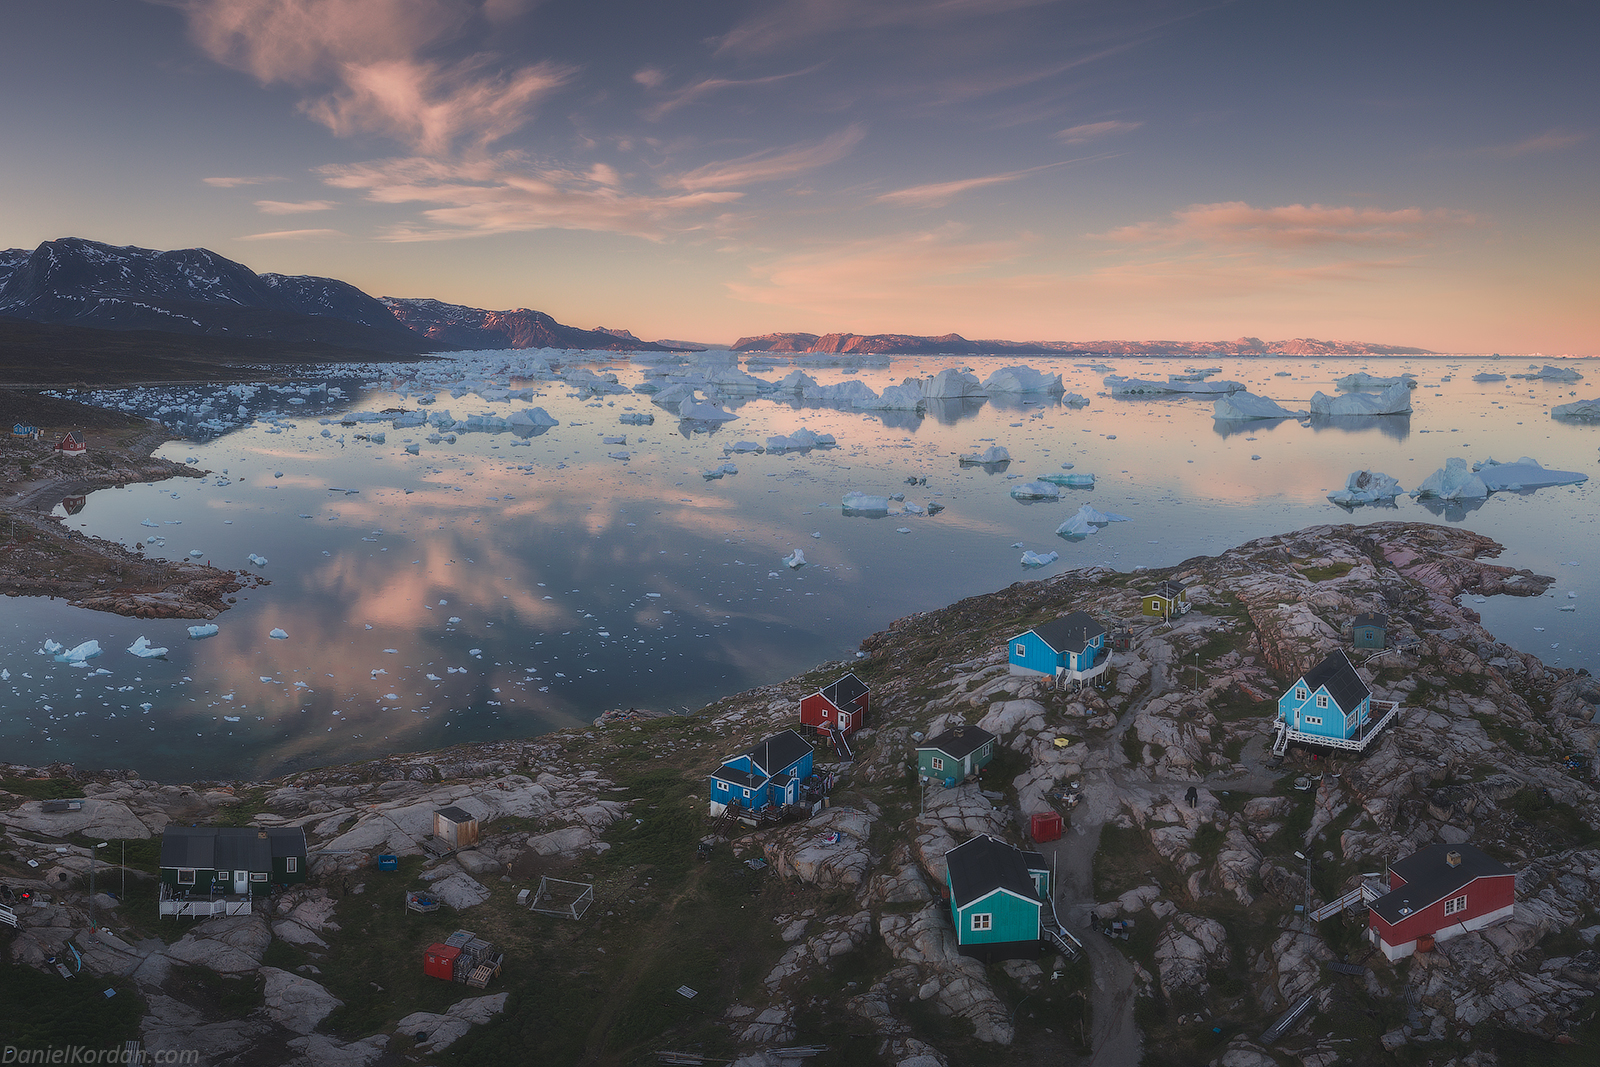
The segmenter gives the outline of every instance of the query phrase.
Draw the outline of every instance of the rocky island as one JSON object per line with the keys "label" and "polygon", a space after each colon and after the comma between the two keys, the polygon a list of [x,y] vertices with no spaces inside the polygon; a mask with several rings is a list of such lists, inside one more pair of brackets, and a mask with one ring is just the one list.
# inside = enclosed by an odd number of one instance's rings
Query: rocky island
{"label": "rocky island", "polygon": [[[137,1040],[147,1049],[198,1049],[201,1063],[272,1064],[696,1062],[941,1065],[1086,1062],[1117,1065],[1430,1064],[1446,1067],[1593,1062],[1600,967],[1600,799],[1589,773],[1600,684],[1496,641],[1461,594],[1540,596],[1552,579],[1493,564],[1499,545],[1467,530],[1423,524],[1316,526],[1156,571],[1075,570],[906,618],[863,642],[859,659],[722,699],[690,716],[611,717],[606,726],[300,772],[274,781],[156,784],[131,771],[0,766],[0,870],[18,926],[0,926],[8,953],[1,1041],[21,1046]],[[818,735],[815,767],[833,778],[826,805],[809,820],[754,828],[708,816],[708,776],[731,754],[798,723],[800,702],[849,670],[871,689],[871,710],[845,758]],[[1366,938],[1366,907],[1323,909],[1420,848],[1469,845],[1516,874],[1511,915],[1392,962]],[[1054,873],[1053,909],[1082,951],[987,964],[959,953],[944,893],[947,851],[981,833],[1036,849]],[[157,917],[161,831],[186,824],[305,829],[311,877],[238,915],[195,920]],[[1272,747],[1277,698],[1331,649],[1349,648],[1352,617],[1376,610],[1390,621],[1384,654],[1351,653],[1363,684],[1401,710],[1363,753]],[[1105,674],[1081,689],[1008,671],[1008,638],[1076,610],[1127,631]],[[979,776],[948,786],[916,777],[916,744],[953,726],[978,726],[1000,742]],[[423,974],[423,951],[463,927],[505,952],[504,970],[481,991]],[[563,915],[526,906],[546,878],[592,887],[592,903]],[[1161,581],[1184,582],[1192,610],[1169,619],[1142,617],[1141,599]],[[477,842],[449,850],[432,836],[442,807],[475,819]],[[1067,823],[1060,839],[1035,843],[1028,816],[1055,810]],[[441,904],[425,914],[406,908],[412,890]]]}

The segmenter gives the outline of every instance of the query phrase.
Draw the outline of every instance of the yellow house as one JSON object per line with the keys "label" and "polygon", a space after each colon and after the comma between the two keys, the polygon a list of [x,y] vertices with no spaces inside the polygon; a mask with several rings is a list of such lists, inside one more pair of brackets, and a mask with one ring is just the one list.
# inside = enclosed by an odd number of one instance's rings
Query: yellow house
{"label": "yellow house", "polygon": [[1185,586],[1179,582],[1164,580],[1153,589],[1142,593],[1142,614],[1147,617],[1166,618],[1186,613],[1190,609]]}

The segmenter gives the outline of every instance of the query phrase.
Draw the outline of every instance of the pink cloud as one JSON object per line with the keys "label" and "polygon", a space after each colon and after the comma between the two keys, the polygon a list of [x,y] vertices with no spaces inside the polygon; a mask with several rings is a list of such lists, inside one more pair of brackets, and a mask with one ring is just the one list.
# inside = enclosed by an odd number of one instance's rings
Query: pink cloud
{"label": "pink cloud", "polygon": [[1513,158],[1525,155],[1556,151],[1576,145],[1586,140],[1590,135],[1586,132],[1574,132],[1552,129],[1510,144],[1497,146],[1487,149],[1487,153],[1505,158]]}
{"label": "pink cloud", "polygon": [[205,184],[219,188],[231,188],[283,181],[288,180],[282,176],[270,175],[260,176],[222,176],[208,177],[201,179]]}
{"label": "pink cloud", "polygon": [[253,203],[263,214],[280,215],[302,213],[329,210],[336,206],[338,202],[326,200],[315,200],[299,202],[285,202],[269,200],[258,200]]}
{"label": "pink cloud", "polygon": [[1141,127],[1144,123],[1111,120],[1074,126],[1060,131],[1053,136],[1065,144],[1075,144],[1114,134],[1130,132]]}
{"label": "pink cloud", "polygon": [[348,234],[336,229],[299,229],[295,230],[273,231],[240,236],[238,240],[254,241],[303,240],[316,241],[349,238]]}
{"label": "pink cloud", "polygon": [[[748,79],[716,78],[703,78],[676,90],[662,90],[663,98],[645,109],[645,117],[655,122],[670,112],[710,95],[730,90],[740,91],[769,86],[811,73],[821,68],[820,62],[802,70]],[[650,90],[660,90],[665,81],[665,73],[653,68],[645,68],[634,74],[634,81]]]}
{"label": "pink cloud", "polygon": [[1009,172],[939,183],[931,183],[885,193],[875,198],[877,202],[912,207],[933,207],[943,205],[955,197],[971,190],[1012,182],[1039,172],[1070,164],[1107,158],[1104,154],[1079,159],[1065,160]]}
{"label": "pink cloud", "polygon": [[1144,222],[1089,236],[1114,244],[1126,246],[1174,247],[1196,244],[1213,247],[1246,246],[1286,250],[1345,245],[1404,245],[1422,243],[1444,230],[1473,225],[1476,220],[1469,214],[1455,210],[1410,208],[1388,211],[1379,209],[1297,204],[1271,208],[1255,208],[1243,202],[1197,204],[1172,213],[1170,220]]}

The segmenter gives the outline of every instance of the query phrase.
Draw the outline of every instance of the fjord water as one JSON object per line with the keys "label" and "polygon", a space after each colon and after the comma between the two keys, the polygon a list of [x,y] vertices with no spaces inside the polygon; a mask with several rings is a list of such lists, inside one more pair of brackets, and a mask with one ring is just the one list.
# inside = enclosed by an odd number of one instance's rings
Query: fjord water
{"label": "fjord water", "polygon": [[[1163,567],[1265,535],[1321,523],[1405,520],[1462,524],[1507,546],[1499,562],[1556,576],[1549,594],[1472,603],[1497,637],[1557,665],[1600,669],[1600,641],[1589,615],[1600,558],[1593,485],[1497,493],[1476,507],[1399,504],[1347,512],[1324,499],[1355,469],[1384,470],[1410,490],[1451,457],[1508,461],[1527,454],[1549,467],[1595,474],[1600,428],[1551,420],[1549,406],[1600,392],[1600,373],[1574,385],[1539,381],[1471,382],[1475,372],[1525,373],[1528,360],[1467,358],[1106,360],[1122,376],[1153,379],[1201,365],[1296,410],[1348,372],[1417,375],[1413,415],[1318,422],[1215,424],[1206,398],[1111,398],[1087,361],[1028,359],[1092,401],[1075,409],[1043,396],[935,403],[928,416],[837,410],[765,398],[729,402],[740,418],[711,433],[690,431],[639,393],[583,399],[562,382],[497,382],[539,389],[535,400],[509,403],[440,392],[433,407],[465,416],[543,406],[561,425],[530,439],[478,432],[430,445],[430,427],[339,426],[338,414],[405,406],[406,367],[370,369],[350,400],[288,406],[282,393],[257,398],[287,421],[279,433],[263,420],[206,440],[170,442],[160,454],[193,461],[212,476],[95,492],[67,524],[174,559],[190,555],[268,579],[218,618],[218,636],[191,641],[186,620],[144,621],[77,609],[46,598],[9,598],[0,621],[0,747],[6,761],[128,767],[157,778],[234,778],[469,741],[528,735],[586,722],[611,707],[690,711],[722,695],[785,678],[827,659],[849,659],[860,639],[904,615],[1073,567]],[[956,365],[983,377],[1018,358],[895,358],[889,370],[807,372],[825,383],[856,376],[875,389]],[[786,454],[724,454],[733,445],[804,427],[837,437],[838,448]],[[1007,490],[1067,465],[1098,477],[1094,490],[1063,489],[1060,502],[1020,503]],[[846,516],[838,504],[850,489],[946,506],[940,515]],[[1082,502],[1130,518],[1080,542],[1053,535]],[[105,654],[76,669],[37,653],[47,638],[70,647],[95,638]],[[1004,472],[958,466],[957,458],[1001,443],[1014,459]],[[166,659],[139,659],[123,650],[141,635],[170,650]],[[1061,557],[1042,571],[1018,566],[1024,548]],[[624,361],[595,367],[638,385],[645,372]],[[627,411],[654,413],[654,426],[620,425]],[[739,472],[711,481],[701,475],[728,459]],[[799,547],[809,565],[792,571],[781,560]],[[789,369],[754,369],[773,381]],[[384,444],[356,439],[382,429]]]}

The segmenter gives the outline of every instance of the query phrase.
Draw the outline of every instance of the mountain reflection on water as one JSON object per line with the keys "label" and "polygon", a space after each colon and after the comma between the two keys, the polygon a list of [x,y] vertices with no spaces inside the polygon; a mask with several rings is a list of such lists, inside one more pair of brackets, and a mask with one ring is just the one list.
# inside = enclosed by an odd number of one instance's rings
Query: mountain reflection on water
{"label": "mountain reflection on water", "polygon": [[[611,707],[691,711],[720,696],[851,656],[860,639],[904,615],[1078,565],[1165,566],[1267,534],[1319,523],[1410,520],[1466,523],[1508,546],[1501,562],[1558,576],[1549,596],[1473,604],[1500,638],[1566,666],[1600,667],[1583,611],[1600,542],[1588,485],[1499,495],[1467,507],[1400,500],[1396,508],[1341,510],[1324,499],[1354,469],[1383,470],[1411,489],[1452,455],[1474,460],[1532,455],[1547,466],[1587,472],[1595,466],[1596,427],[1550,420],[1549,405],[1570,400],[1575,387],[1537,382],[1471,383],[1478,369],[1522,365],[1481,359],[1215,360],[1222,374],[1295,410],[1350,371],[1418,374],[1413,416],[1215,424],[1206,398],[1109,398],[1097,372],[1066,360],[896,358],[888,370],[807,372],[825,384],[855,376],[876,390],[956,364],[986,375],[1018,361],[1064,374],[1066,388],[1092,398],[1082,409],[1042,396],[936,401],[924,416],[744,397],[727,402],[737,421],[686,425],[639,393],[583,398],[562,382],[495,382],[539,394],[517,402],[441,392],[430,406],[402,393],[404,367],[307,376],[332,388],[226,395],[209,415],[186,415],[198,439],[167,444],[161,454],[213,471],[208,478],[96,492],[57,511],[73,527],[175,559],[191,554],[268,579],[220,617],[217,637],[191,641],[186,620],[132,621],[37,598],[10,600],[0,624],[0,739],[11,762],[128,766],[159,778],[261,776],[303,766],[538,732],[587,722]],[[507,416],[538,405],[561,422],[543,434],[464,433],[432,443],[433,426],[339,425],[340,414],[393,408]],[[1097,475],[1096,487],[1021,506],[1008,489],[1065,467]],[[945,505],[940,514],[845,515],[839,500],[849,490]],[[1131,518],[1084,539],[1057,538],[1054,528],[1086,501]],[[840,447],[777,455],[736,450],[803,427],[836,436]],[[47,637],[70,647],[95,638],[105,654],[76,669],[37,653]],[[1154,380],[1194,360],[1111,360],[1118,373]],[[1014,459],[1004,468],[959,467],[957,456],[1003,444]],[[141,635],[170,650],[167,659],[142,660],[123,651]],[[1018,566],[1024,548],[1062,556],[1043,571]],[[644,373],[625,362],[609,366],[631,387]],[[654,426],[622,425],[628,413],[654,413]],[[809,565],[792,571],[781,560],[799,547]],[[738,473],[704,477],[727,461]],[[784,366],[756,372],[776,381]]]}

